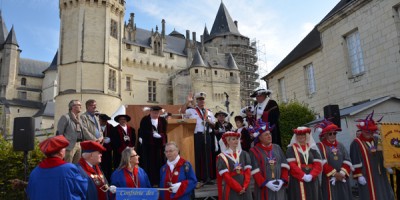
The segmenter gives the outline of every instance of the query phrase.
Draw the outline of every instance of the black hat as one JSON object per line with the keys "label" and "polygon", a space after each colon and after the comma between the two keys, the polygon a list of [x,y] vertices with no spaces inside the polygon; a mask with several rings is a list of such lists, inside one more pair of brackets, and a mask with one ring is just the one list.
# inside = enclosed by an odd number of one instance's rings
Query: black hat
{"label": "black hat", "polygon": [[125,117],[128,123],[131,119],[131,117],[127,115],[116,115],[118,116],[114,117],[114,121],[119,122],[119,118],[124,117]]}
{"label": "black hat", "polygon": [[99,119],[106,121],[110,120],[111,118],[106,114],[100,114],[99,117]]}
{"label": "black hat", "polygon": [[253,98],[258,96],[261,95],[266,94],[264,95],[269,95],[273,92],[271,90],[265,89],[259,89],[255,91],[249,96]]}
{"label": "black hat", "polygon": [[226,112],[222,111],[218,111],[217,114],[216,112],[214,116],[216,117],[221,114],[225,116],[226,118],[228,115]]}
{"label": "black hat", "polygon": [[162,110],[162,107],[158,106],[151,106],[150,109],[150,111],[157,111]]}

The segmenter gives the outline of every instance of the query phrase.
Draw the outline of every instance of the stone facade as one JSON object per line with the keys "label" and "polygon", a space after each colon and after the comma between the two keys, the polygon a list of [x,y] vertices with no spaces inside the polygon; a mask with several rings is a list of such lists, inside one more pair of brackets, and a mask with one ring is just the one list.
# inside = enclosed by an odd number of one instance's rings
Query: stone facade
{"label": "stone facade", "polygon": [[[230,111],[239,112],[242,103],[250,103],[241,98],[241,80],[243,67],[250,65],[254,68],[250,70],[257,69],[256,60],[242,60],[247,49],[255,50],[246,36],[241,35],[222,2],[218,15],[229,19],[224,22],[215,21],[213,27],[223,27],[225,23],[229,24],[230,29],[216,31],[200,36],[200,41],[197,40],[195,32],[186,31],[186,36],[174,30],[168,36],[165,32],[166,21],[162,19],[160,31],[157,26],[150,31],[135,27],[133,12],[128,22],[124,22],[125,9],[125,1],[117,0],[59,0],[60,18],[60,44],[52,62],[48,63],[20,58],[20,50],[13,29],[8,33],[1,16],[0,44],[3,46],[0,52],[1,60],[1,80],[0,125],[4,127],[1,133],[8,136],[12,132],[13,118],[18,117],[34,116],[37,135],[52,132],[60,116],[68,112],[68,102],[75,99],[84,103],[90,98],[97,101],[99,111],[111,115],[122,105],[149,104],[147,105],[168,104],[180,105],[184,103],[188,94],[203,91],[207,93],[207,106],[215,112],[225,109],[226,95],[229,95]],[[255,82],[255,77],[246,75],[246,94],[255,85],[247,82]],[[28,69],[33,69],[33,73],[20,73]],[[256,59],[256,52],[251,52],[250,57]],[[11,35],[10,42],[6,42],[7,35]],[[20,85],[24,82],[29,84]]]}
{"label": "stone facade", "polygon": [[[330,104],[338,104],[340,108],[348,107],[370,100],[386,96],[400,96],[400,77],[399,54],[400,42],[399,38],[400,28],[399,8],[400,0],[380,0],[346,1],[342,0],[316,27],[274,70],[264,77],[268,87],[274,91],[273,97],[281,102],[295,99],[309,105],[318,115],[323,116],[323,107]],[[355,33],[358,34],[358,46],[361,51],[357,54],[359,59],[355,62],[362,63],[360,72],[355,72],[349,55],[354,51],[350,50],[349,37]],[[310,94],[307,68],[311,63],[313,67],[313,72],[315,91]],[[313,32],[317,33],[314,38]]]}

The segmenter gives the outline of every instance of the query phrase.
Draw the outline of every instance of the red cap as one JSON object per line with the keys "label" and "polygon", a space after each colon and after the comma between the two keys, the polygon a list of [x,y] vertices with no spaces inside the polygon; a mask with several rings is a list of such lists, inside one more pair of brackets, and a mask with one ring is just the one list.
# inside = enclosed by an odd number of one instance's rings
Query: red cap
{"label": "red cap", "polygon": [[229,137],[237,137],[239,138],[241,134],[236,132],[226,132],[222,135],[222,139],[225,144],[227,144],[227,142],[226,138]]}
{"label": "red cap", "polygon": [[69,145],[69,141],[62,135],[58,135],[58,136],[51,137],[43,141],[39,144],[40,150],[46,155],[51,155],[58,152]]}
{"label": "red cap", "polygon": [[311,133],[311,129],[307,127],[299,127],[295,129],[293,129],[294,134],[299,135],[309,133]]}
{"label": "red cap", "polygon": [[83,141],[85,142],[81,142],[80,144],[82,151],[82,153],[87,153],[96,151],[103,152],[101,151],[106,151],[106,150],[100,143],[93,141]]}

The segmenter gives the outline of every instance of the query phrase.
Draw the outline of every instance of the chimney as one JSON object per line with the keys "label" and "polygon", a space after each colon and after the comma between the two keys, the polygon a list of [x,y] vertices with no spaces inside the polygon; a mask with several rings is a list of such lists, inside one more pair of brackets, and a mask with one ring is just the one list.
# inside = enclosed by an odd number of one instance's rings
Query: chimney
{"label": "chimney", "polygon": [[237,28],[238,28],[238,21],[236,20],[235,19],[234,23]]}
{"label": "chimney", "polygon": [[197,41],[196,43],[196,32],[192,32],[192,35],[193,45],[196,45]]}
{"label": "chimney", "polygon": [[190,40],[190,31],[188,30],[186,30],[186,40]]}
{"label": "chimney", "polygon": [[163,18],[161,24],[162,22],[162,31],[161,29],[162,38],[165,38],[165,21]]}

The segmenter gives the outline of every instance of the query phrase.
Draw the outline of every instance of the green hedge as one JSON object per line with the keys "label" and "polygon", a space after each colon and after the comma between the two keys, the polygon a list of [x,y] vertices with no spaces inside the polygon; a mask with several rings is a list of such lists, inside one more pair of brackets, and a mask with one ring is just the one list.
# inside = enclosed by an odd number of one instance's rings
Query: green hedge
{"label": "green hedge", "polygon": [[[0,199],[25,199],[24,196],[25,194],[23,189],[13,189],[9,181],[9,180],[16,179],[24,180],[24,152],[18,151],[19,152],[13,151],[12,142],[5,140],[0,134],[0,170],[2,174],[0,177]],[[38,142],[36,142],[35,148],[33,151],[29,151],[28,156],[28,177],[30,173],[45,156],[40,151],[38,147]]]}
{"label": "green hedge", "polygon": [[282,144],[282,148],[286,153],[287,146],[290,142],[291,139],[293,135],[293,129],[303,125],[314,120],[315,119],[315,115],[313,111],[307,107],[309,106],[307,105],[296,101],[292,101],[286,104],[279,104],[280,114],[280,118],[279,120],[281,136]]}

